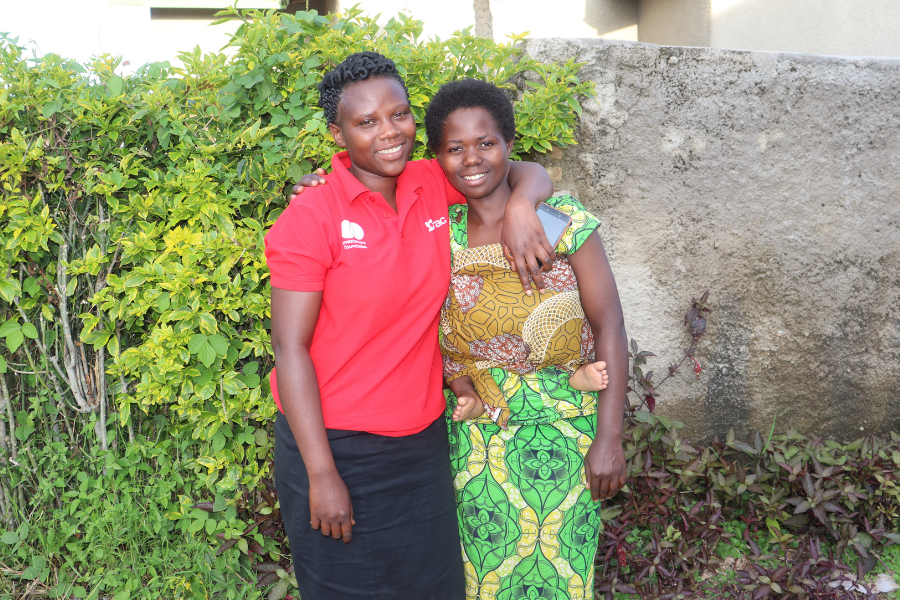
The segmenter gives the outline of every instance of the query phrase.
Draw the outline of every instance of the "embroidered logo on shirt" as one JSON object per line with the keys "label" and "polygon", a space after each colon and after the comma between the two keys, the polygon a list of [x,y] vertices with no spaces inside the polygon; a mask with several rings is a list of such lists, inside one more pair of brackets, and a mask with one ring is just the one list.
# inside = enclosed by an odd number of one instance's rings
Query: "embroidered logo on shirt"
{"label": "embroidered logo on shirt", "polygon": [[343,246],[345,249],[350,248],[367,248],[366,242],[362,241],[365,234],[359,224],[345,220],[343,220],[341,224],[341,232],[344,239]]}
{"label": "embroidered logo on shirt", "polygon": [[430,232],[432,232],[437,228],[443,225],[447,224],[447,217],[441,217],[443,218],[433,220],[429,220],[424,223]]}

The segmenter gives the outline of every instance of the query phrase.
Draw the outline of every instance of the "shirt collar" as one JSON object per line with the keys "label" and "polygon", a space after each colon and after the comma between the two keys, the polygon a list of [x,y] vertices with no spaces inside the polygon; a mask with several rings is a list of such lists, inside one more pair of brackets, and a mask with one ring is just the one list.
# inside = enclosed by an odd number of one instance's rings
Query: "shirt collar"
{"label": "shirt collar", "polygon": [[[351,162],[347,151],[342,151],[332,156],[332,170],[343,193],[341,194],[350,205],[358,197],[372,192],[355,177],[350,171]],[[414,199],[423,186],[418,180],[414,179],[408,165],[399,176],[397,182],[397,194]]]}
{"label": "shirt collar", "polygon": [[350,204],[357,198],[370,192],[350,171],[351,162],[347,151],[343,151],[336,154],[332,157],[332,173],[337,179],[337,181],[343,193],[341,195]]}

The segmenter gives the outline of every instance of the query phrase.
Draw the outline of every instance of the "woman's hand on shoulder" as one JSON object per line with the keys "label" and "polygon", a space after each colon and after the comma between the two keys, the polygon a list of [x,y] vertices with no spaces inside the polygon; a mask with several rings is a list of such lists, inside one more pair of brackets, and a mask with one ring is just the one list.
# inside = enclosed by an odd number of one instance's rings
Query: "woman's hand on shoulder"
{"label": "woman's hand on shoulder", "polygon": [[325,178],[326,173],[324,169],[319,168],[312,174],[306,174],[293,186],[291,194],[288,198],[289,202],[293,200],[302,193],[305,187],[315,187],[319,185],[327,184],[327,180]]}
{"label": "woman's hand on shoulder", "polygon": [[627,466],[625,460],[621,437],[616,438],[612,437],[606,438],[599,431],[587,453],[584,460],[587,485],[591,492],[591,497],[594,502],[610,498],[624,486],[627,475]]}

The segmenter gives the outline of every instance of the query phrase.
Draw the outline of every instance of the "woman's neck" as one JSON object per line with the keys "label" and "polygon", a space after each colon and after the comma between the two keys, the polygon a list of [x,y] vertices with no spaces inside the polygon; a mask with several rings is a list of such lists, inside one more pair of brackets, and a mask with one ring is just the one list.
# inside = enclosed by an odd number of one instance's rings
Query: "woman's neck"
{"label": "woman's neck", "polygon": [[467,225],[468,243],[469,247],[476,247],[499,243],[501,239],[502,226],[506,205],[512,192],[505,180],[500,186],[487,196],[479,198],[466,198],[468,207]]}

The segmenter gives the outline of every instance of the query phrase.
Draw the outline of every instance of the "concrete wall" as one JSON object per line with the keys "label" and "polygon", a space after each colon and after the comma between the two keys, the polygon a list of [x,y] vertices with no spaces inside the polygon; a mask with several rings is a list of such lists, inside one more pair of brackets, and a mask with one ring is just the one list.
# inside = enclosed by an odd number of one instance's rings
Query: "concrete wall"
{"label": "concrete wall", "polygon": [[713,311],[698,357],[704,369],[698,381],[689,369],[661,388],[658,412],[685,421],[690,435],[704,437],[733,428],[740,433],[794,427],[805,433],[845,437],[900,428],[900,123],[900,60],[855,60],[799,55],[656,46],[638,43],[559,39],[528,41],[527,52],[546,62],[574,57],[586,64],[582,74],[597,84],[597,100],[587,102],[578,133],[579,145],[542,158],[560,188],[572,191],[603,219],[601,233],[617,278],[629,335],[659,356],[649,362],[661,374],[690,342],[682,321],[692,298],[709,288]]}

